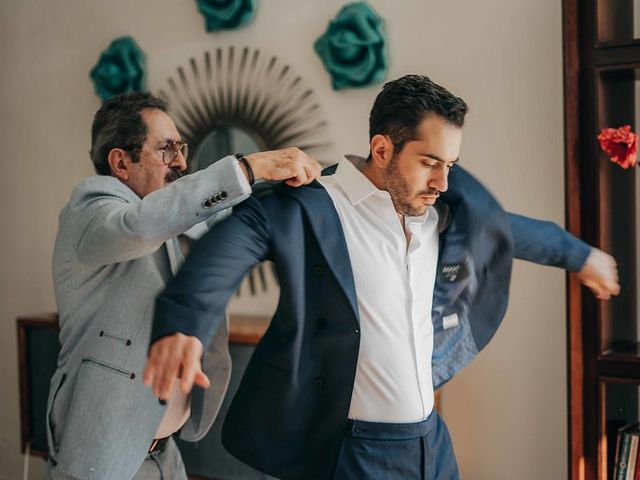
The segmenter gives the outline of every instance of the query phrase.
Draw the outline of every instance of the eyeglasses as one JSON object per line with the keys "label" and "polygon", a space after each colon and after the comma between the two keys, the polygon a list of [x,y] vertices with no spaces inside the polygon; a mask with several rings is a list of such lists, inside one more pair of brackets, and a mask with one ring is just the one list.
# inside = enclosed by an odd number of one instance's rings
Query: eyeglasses
{"label": "eyeglasses", "polygon": [[[161,148],[153,151],[158,151],[162,152],[162,161],[165,165],[169,165],[177,158],[178,152],[181,152],[186,162],[189,151],[187,143],[179,141],[168,141],[165,146]],[[144,149],[141,147],[126,146],[121,149],[130,152],[137,151],[141,151]]]}

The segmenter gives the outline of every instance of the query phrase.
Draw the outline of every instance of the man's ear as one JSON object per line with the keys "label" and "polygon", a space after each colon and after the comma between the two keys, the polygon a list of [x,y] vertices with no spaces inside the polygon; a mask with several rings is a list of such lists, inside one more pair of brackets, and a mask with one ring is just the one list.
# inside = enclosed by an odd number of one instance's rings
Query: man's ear
{"label": "man's ear", "polygon": [[393,144],[388,136],[380,134],[376,134],[371,139],[370,144],[370,148],[372,160],[377,167],[381,168],[385,168],[393,156]]}
{"label": "man's ear", "polygon": [[119,148],[112,148],[109,153],[107,159],[112,175],[124,182],[128,181],[129,177],[129,169],[132,162],[129,153]]}

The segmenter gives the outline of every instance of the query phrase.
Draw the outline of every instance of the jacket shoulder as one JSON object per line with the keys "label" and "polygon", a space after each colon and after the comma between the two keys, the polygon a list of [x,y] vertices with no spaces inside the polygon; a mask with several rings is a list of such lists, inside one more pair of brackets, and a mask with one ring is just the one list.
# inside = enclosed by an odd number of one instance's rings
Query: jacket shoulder
{"label": "jacket shoulder", "polygon": [[119,180],[113,177],[105,175],[96,175],[84,179],[73,189],[69,203],[73,206],[83,203],[97,197],[117,197],[127,201],[134,201],[139,198],[133,191]]}
{"label": "jacket shoulder", "polygon": [[319,182],[315,181],[310,184],[298,187],[293,187],[289,186],[284,183],[273,183],[266,185],[260,187],[254,191],[253,197],[258,201],[266,208],[280,208],[284,207],[295,208],[307,208],[315,206],[320,202],[330,200],[329,195]]}

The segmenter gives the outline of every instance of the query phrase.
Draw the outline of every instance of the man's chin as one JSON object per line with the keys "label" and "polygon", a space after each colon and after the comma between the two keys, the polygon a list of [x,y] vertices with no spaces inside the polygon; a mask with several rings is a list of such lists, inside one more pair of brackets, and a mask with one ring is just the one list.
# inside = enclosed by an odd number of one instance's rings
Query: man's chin
{"label": "man's chin", "polygon": [[422,204],[423,205],[414,205],[408,206],[404,208],[402,214],[408,216],[414,217],[418,217],[424,215],[430,205],[426,205]]}
{"label": "man's chin", "polygon": [[[412,201],[398,202],[394,202],[394,206],[397,213],[408,216],[416,217],[424,215],[429,207],[436,203],[438,196],[420,196]],[[426,201],[428,197],[430,201]]]}

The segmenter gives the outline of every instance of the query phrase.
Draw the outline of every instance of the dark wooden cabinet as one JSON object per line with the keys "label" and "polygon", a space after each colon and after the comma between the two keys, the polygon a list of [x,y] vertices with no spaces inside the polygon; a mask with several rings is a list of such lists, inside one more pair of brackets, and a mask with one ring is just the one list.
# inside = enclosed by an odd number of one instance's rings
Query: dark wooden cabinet
{"label": "dark wooden cabinet", "polygon": [[[47,457],[46,421],[46,407],[50,380],[56,368],[56,362],[60,348],[58,340],[58,319],[55,313],[18,317],[17,323],[20,393],[22,443],[22,452],[41,457]],[[269,318],[258,316],[230,315],[229,348],[233,366],[229,387],[218,418],[207,435],[196,444],[177,440],[190,479],[236,479],[259,480],[272,478],[246,466],[226,452],[222,446],[220,438],[222,422],[231,399],[237,388],[252,352],[269,325]]]}
{"label": "dark wooden cabinet", "polygon": [[629,124],[637,133],[640,115],[640,0],[563,0],[566,218],[569,231],[615,256],[618,263],[622,288],[621,295],[607,302],[597,301],[573,276],[568,278],[568,341],[569,479],[606,479],[612,477],[617,429],[626,424],[640,421],[640,333],[637,326],[638,314],[637,221],[636,210],[640,197],[637,193],[635,169],[625,170],[609,161],[598,145],[597,136],[602,128]]}

